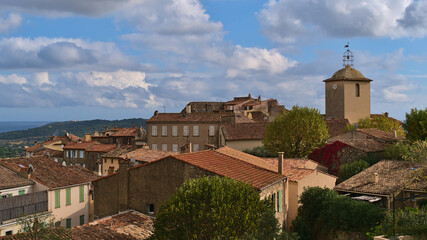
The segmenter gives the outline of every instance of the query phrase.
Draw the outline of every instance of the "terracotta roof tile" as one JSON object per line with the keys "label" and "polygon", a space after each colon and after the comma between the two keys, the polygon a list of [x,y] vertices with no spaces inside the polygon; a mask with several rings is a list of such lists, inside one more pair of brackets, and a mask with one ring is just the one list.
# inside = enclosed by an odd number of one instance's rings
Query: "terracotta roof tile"
{"label": "terracotta roof tile", "polygon": [[225,146],[215,150],[215,151],[231,157],[237,158],[238,159],[249,163],[266,169],[275,172],[277,172],[277,162],[276,165],[270,163],[270,162],[266,161],[262,158],[236,150],[232,148]]}
{"label": "terracotta roof tile", "polygon": [[[311,160],[303,159],[283,159],[283,168],[282,166],[283,175],[289,176],[290,174],[289,180],[292,181],[298,181],[315,172],[315,169],[310,169],[305,167],[308,161],[312,161]],[[278,166],[278,158],[264,158],[264,160],[277,168]]]}
{"label": "terracotta roof tile", "polygon": [[117,158],[122,158],[121,156],[132,151],[136,151],[134,150],[139,149],[135,146],[131,146],[125,145],[126,146],[122,146],[111,151],[102,155],[102,157]]}
{"label": "terracotta roof tile", "polygon": [[[15,172],[1,165],[0,164],[0,190],[3,189],[12,188],[21,186],[25,186],[35,184],[32,181],[23,177],[18,175],[19,174]],[[1,160],[0,163],[1,164]]]}
{"label": "terracotta roof tile", "polygon": [[36,156],[28,158],[26,157],[16,158],[1,159],[0,164],[7,166],[15,171],[19,172],[24,168],[28,168],[30,164],[34,167],[34,171],[31,174],[29,178],[40,183],[50,188],[63,187],[83,183],[90,182],[98,177],[90,171],[82,167],[78,166],[70,166],[66,167],[45,156]]}
{"label": "terracotta roof tile", "polygon": [[[427,171],[427,164],[423,163],[415,163],[407,161],[401,161],[383,160],[359,173],[347,180],[335,186],[335,190],[342,191],[348,191],[384,195],[389,195],[393,193],[397,194],[403,189],[409,189],[427,192],[427,179],[425,174]],[[378,173],[378,181],[376,184],[372,179],[374,173]]]}
{"label": "terracotta roof tile", "polygon": [[250,123],[228,124],[223,124],[223,132],[226,140],[262,140],[264,137],[265,132],[267,124],[267,122],[257,122],[255,123]]}
{"label": "terracotta roof tile", "polygon": [[43,149],[43,145],[41,144],[36,144],[36,145],[29,147],[24,150],[27,152],[33,152],[38,151]]}
{"label": "terracotta roof tile", "polygon": [[154,150],[142,148],[123,154],[123,155],[119,156],[124,159],[129,159],[133,158],[136,160],[144,162],[150,162],[163,158],[167,156],[179,154],[176,152],[170,152],[166,151]]}
{"label": "terracotta roof tile", "polygon": [[203,151],[185,154],[174,155],[172,157],[211,172],[218,175],[228,177],[240,181],[248,183],[258,189],[262,189],[274,183],[285,179],[285,176],[278,173],[257,166],[230,156],[211,150]]}
{"label": "terracotta roof tile", "polygon": [[383,151],[389,147],[390,146],[389,144],[385,144],[375,140],[376,139],[340,139],[342,140],[337,140],[347,145],[363,151],[366,152],[376,152]]}
{"label": "terracotta roof tile", "polygon": [[137,135],[138,135],[138,128],[117,128],[119,129],[115,129],[115,132],[110,136],[121,137],[133,137]]}
{"label": "terracotta roof tile", "polygon": [[91,152],[109,152],[117,148],[117,146],[113,144],[96,144],[86,149],[86,151]]}
{"label": "terracotta roof tile", "polygon": [[63,156],[63,151],[56,150],[50,149],[45,148],[47,149],[44,149],[33,154],[35,156],[40,156],[57,157],[62,158]]}
{"label": "terracotta roof tile", "polygon": [[89,239],[98,240],[111,240],[116,239],[125,240],[146,239],[152,235],[154,230],[153,227],[153,217],[134,211],[126,211],[112,216],[100,219],[84,225],[72,228],[71,233],[73,240],[85,240]]}
{"label": "terracotta roof tile", "polygon": [[391,141],[404,140],[405,138],[406,137],[397,136],[397,138],[395,138],[393,133],[388,132],[384,131],[374,128],[369,128],[365,129],[357,129],[357,131],[364,133],[373,137],[379,139],[386,141]]}
{"label": "terracotta roof tile", "polygon": [[96,144],[100,144],[101,143],[94,141],[83,142],[85,141],[81,142],[71,142],[67,144],[62,148],[65,149],[72,149],[85,150],[92,146],[92,145]]}

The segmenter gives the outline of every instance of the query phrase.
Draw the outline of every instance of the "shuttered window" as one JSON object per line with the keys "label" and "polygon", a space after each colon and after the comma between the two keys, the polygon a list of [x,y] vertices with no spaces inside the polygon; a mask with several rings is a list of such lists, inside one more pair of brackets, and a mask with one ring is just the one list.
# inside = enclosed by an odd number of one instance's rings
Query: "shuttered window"
{"label": "shuttered window", "polygon": [[67,188],[66,191],[66,206],[71,205],[71,188]]}
{"label": "shuttered window", "polygon": [[214,136],[215,134],[215,126],[211,125],[210,127],[209,125],[209,136]]}
{"label": "shuttered window", "polygon": [[193,126],[193,136],[199,136],[199,128],[196,124],[196,126]]}
{"label": "shuttered window", "polygon": [[55,208],[59,208],[60,206],[60,190],[55,190]]}
{"label": "shuttered window", "polygon": [[67,218],[69,219],[66,219],[66,228],[71,228],[71,218]]}
{"label": "shuttered window", "polygon": [[178,152],[178,144],[173,144],[172,147],[172,151],[174,152]]}
{"label": "shuttered window", "polygon": [[84,202],[84,186],[79,186],[79,202]]}
{"label": "shuttered window", "polygon": [[167,151],[167,144],[162,144],[162,151]]}
{"label": "shuttered window", "polygon": [[282,201],[281,196],[281,190],[279,190],[277,194],[277,211],[280,212],[281,210],[281,204],[282,206],[281,199]]}
{"label": "shuttered window", "polygon": [[189,126],[183,126],[183,136],[189,136]]}
{"label": "shuttered window", "polygon": [[157,150],[157,144],[152,144],[152,150]]}
{"label": "shuttered window", "polygon": [[157,126],[155,125],[153,126],[152,127],[152,136],[157,136]]}
{"label": "shuttered window", "polygon": [[84,218],[84,215],[80,215],[80,225],[83,225],[85,221],[84,220],[85,216]]}
{"label": "shuttered window", "polygon": [[172,136],[178,136],[178,126],[172,126]]}
{"label": "shuttered window", "polygon": [[167,126],[162,126],[162,136],[167,136]]}

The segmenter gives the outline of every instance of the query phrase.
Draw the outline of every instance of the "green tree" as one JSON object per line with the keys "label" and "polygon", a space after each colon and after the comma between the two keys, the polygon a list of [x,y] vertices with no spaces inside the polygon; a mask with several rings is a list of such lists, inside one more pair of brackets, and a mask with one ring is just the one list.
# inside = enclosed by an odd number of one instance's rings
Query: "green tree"
{"label": "green tree", "polygon": [[318,109],[305,107],[293,106],[291,110],[287,112],[277,116],[275,120],[267,125],[265,134],[264,143],[266,150],[273,153],[284,152],[286,157],[305,157],[315,149],[324,145],[329,136],[326,124]]}
{"label": "green tree", "polygon": [[[268,201],[260,200],[259,192],[250,185],[227,178],[216,177],[205,177],[197,179],[191,179],[185,182],[175,193],[160,209],[154,222],[154,232],[153,239],[232,239],[241,238],[249,234],[255,234],[259,228],[259,219],[268,214],[274,216]],[[275,230],[274,226],[269,228]]]}
{"label": "green tree", "polygon": [[413,110],[412,108],[410,113],[406,113],[406,118],[403,124],[403,126],[407,132],[406,137],[411,140],[427,140],[427,108],[418,110],[415,107]]}
{"label": "green tree", "polygon": [[341,165],[339,170],[338,177],[338,183],[342,182],[346,180],[360,172],[369,167],[369,163],[364,160],[361,159],[350,163],[349,163]]}
{"label": "green tree", "polygon": [[412,142],[401,142],[395,143],[385,150],[384,154],[384,158],[386,159],[395,160],[402,160],[416,162],[427,162],[427,141],[416,141]]}
{"label": "green tree", "polygon": [[14,239],[39,240],[64,240],[71,239],[71,234],[69,230],[62,227],[56,227],[54,223],[54,218],[44,213],[33,214],[35,215],[24,216],[18,219],[17,222],[20,226],[21,230],[16,234]]}
{"label": "green tree", "polygon": [[[357,122],[357,128],[363,129],[364,128],[374,128],[388,132],[393,133],[393,130],[396,130],[397,135],[402,137],[406,135],[399,121],[389,118],[384,115],[379,115],[381,116],[368,117],[361,119]],[[345,129],[346,132],[354,130],[354,125],[347,125]]]}
{"label": "green tree", "polygon": [[252,149],[247,149],[242,152],[244,152],[255,156],[262,157],[277,157],[277,153],[272,153],[268,152],[265,146],[259,146]]}

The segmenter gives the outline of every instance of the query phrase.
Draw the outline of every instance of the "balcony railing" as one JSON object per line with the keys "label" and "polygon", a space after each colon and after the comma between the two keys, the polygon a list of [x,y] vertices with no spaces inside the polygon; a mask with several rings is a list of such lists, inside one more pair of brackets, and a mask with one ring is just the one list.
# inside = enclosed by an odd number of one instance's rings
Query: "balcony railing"
{"label": "balcony railing", "polygon": [[4,221],[21,217],[38,213],[48,211],[48,196],[47,191],[38,192],[5,198],[0,199],[0,225]]}

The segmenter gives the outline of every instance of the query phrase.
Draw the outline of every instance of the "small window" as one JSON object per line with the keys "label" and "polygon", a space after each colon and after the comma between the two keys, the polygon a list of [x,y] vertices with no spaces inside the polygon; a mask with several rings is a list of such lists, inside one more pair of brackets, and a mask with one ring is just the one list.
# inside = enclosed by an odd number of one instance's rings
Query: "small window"
{"label": "small window", "polygon": [[172,136],[178,136],[178,126],[172,126]]}
{"label": "small window", "polygon": [[61,221],[57,221],[56,223],[55,221],[55,227],[60,227],[61,225]]}
{"label": "small window", "polygon": [[84,186],[79,186],[79,202],[81,202],[79,203],[84,202]]}
{"label": "small window", "polygon": [[66,219],[66,228],[71,228],[71,218],[67,218],[69,219]]}
{"label": "small window", "polygon": [[199,151],[199,144],[193,144],[193,152],[195,152]]}
{"label": "small window", "polygon": [[183,136],[189,136],[189,126],[183,126]]}
{"label": "small window", "polygon": [[280,189],[277,193],[277,211],[280,212],[281,210],[281,191]]}
{"label": "small window", "polygon": [[162,144],[162,151],[167,151],[167,144]]}
{"label": "small window", "polygon": [[11,235],[13,235],[13,230],[9,230],[11,231],[6,231],[5,234],[6,236]]}
{"label": "small window", "polygon": [[193,136],[199,136],[199,128],[196,124],[194,127],[193,125]]}
{"label": "small window", "polygon": [[66,206],[71,205],[71,188],[66,188]]}
{"label": "small window", "polygon": [[157,144],[152,144],[152,150],[157,150]]}
{"label": "small window", "polygon": [[178,144],[173,144],[172,147],[172,151],[174,152],[178,152]]}
{"label": "small window", "polygon": [[356,83],[355,88],[356,93],[355,91],[355,93],[356,97],[360,97],[360,87],[359,83]]}
{"label": "small window", "polygon": [[69,158],[69,151],[66,151],[66,157]]}
{"label": "small window", "polygon": [[84,215],[80,215],[79,220],[80,218],[80,225],[83,225],[85,221],[84,220],[85,216]]}
{"label": "small window", "polygon": [[167,136],[167,126],[162,126],[162,136]]}
{"label": "small window", "polygon": [[147,212],[150,214],[154,214],[155,208],[154,209],[154,204],[147,204]]}
{"label": "small window", "polygon": [[73,158],[73,151],[69,151],[70,153],[70,157]]}
{"label": "small window", "polygon": [[155,125],[153,126],[152,127],[152,136],[157,136],[157,126]]}
{"label": "small window", "polygon": [[74,158],[78,158],[78,153],[76,149],[74,152]]}
{"label": "small window", "polygon": [[84,151],[82,149],[80,152],[80,158],[84,158]]}
{"label": "small window", "polygon": [[60,190],[55,190],[55,208],[59,208],[60,206]]}
{"label": "small window", "polygon": [[211,125],[210,127],[209,125],[209,136],[214,136],[215,134],[215,126]]}
{"label": "small window", "polygon": [[20,190],[19,189],[18,194],[21,195],[25,194],[25,190]]}
{"label": "small window", "polygon": [[113,159],[111,159],[111,164],[113,164]]}

